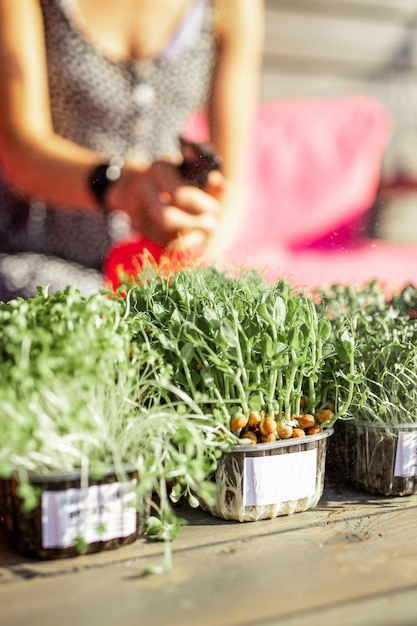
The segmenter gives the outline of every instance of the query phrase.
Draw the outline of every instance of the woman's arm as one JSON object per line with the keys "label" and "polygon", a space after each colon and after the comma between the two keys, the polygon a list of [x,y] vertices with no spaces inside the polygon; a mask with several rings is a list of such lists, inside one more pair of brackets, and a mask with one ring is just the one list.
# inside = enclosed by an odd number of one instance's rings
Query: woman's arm
{"label": "woman's arm", "polygon": [[[0,0],[0,159],[3,173],[10,185],[24,196],[41,198],[51,204],[69,206],[85,211],[98,211],[99,207],[88,187],[88,177],[93,168],[103,161],[103,156],[61,137],[54,132],[50,108],[42,15],[38,0]],[[125,211],[130,216],[133,226],[145,235],[160,243],[168,243],[179,232],[185,235],[195,230],[205,235],[213,230],[217,222],[218,204],[215,198],[196,188],[185,187],[174,166],[168,163],[145,164],[129,161],[123,169],[122,176],[110,189],[107,198],[110,209]]]}
{"label": "woman's arm", "polygon": [[217,12],[217,27],[219,39],[219,57],[215,71],[209,109],[210,138],[223,157],[223,169],[226,179],[231,181],[231,189],[226,195],[224,212],[220,226],[210,245],[214,255],[221,255],[231,244],[239,228],[245,206],[245,168],[250,132],[258,98],[258,87],[264,40],[264,9],[263,0],[215,0],[214,5]]}
{"label": "woman's arm", "polygon": [[98,155],[58,136],[53,131],[50,109],[41,11],[37,0],[0,0],[0,102],[0,156],[4,174],[11,185],[24,195],[41,197],[53,203],[64,204],[95,210],[96,206],[85,183],[89,172],[99,161]]}

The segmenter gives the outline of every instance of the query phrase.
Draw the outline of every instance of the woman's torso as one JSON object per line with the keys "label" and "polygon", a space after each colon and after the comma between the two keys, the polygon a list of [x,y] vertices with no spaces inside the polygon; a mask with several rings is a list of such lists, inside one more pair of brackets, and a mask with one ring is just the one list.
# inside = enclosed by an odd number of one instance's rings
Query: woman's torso
{"label": "woman's torso", "polygon": [[[208,0],[191,0],[190,9],[157,58],[139,60],[129,57],[123,60],[116,60],[92,42],[74,22],[73,15],[74,0],[40,0],[43,9],[48,56],[48,67],[54,124],[57,132],[83,145],[102,152],[132,154],[152,159],[178,151],[177,137],[191,112],[205,103],[213,62],[213,37],[207,21]],[[195,32],[195,42],[191,38],[189,47],[179,44],[177,52],[172,49],[177,31],[186,38],[185,27],[190,22]]]}

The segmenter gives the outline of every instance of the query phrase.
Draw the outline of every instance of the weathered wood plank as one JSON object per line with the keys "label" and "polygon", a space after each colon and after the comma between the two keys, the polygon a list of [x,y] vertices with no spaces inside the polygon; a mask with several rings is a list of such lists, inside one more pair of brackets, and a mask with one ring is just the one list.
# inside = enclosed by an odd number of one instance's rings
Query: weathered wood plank
{"label": "weathered wood plank", "polygon": [[[257,522],[245,523],[229,522],[212,516],[198,509],[194,510],[184,504],[177,508],[178,515],[189,522],[172,545],[175,552],[182,552],[202,546],[220,546],[228,542],[256,536],[267,536],[271,534],[285,534],[290,531],[298,531],[302,533],[304,529],[333,524],[340,520],[349,520],[354,523],[365,515],[370,518],[377,517],[383,513],[389,513],[393,508],[397,511],[412,509],[417,511],[417,497],[403,498],[387,498],[370,496],[347,488],[340,489],[331,487],[325,489],[318,506],[305,512]],[[0,587],[6,576],[12,574],[17,578],[48,576],[58,573],[72,572],[75,564],[77,568],[101,566],[107,562],[117,563],[132,559],[158,557],[162,555],[162,544],[141,539],[134,544],[110,551],[82,556],[72,559],[65,559],[50,561],[41,561],[19,556],[10,546],[0,531]]]}
{"label": "weathered wood plank", "polygon": [[416,6],[414,0],[314,0],[314,2],[310,0],[266,0],[265,4],[268,14],[273,11],[279,11],[283,9],[289,9],[309,13],[332,15],[340,15],[356,17],[361,19],[378,20],[401,20],[413,18],[416,12]]}
{"label": "weathered wood plank", "polygon": [[[340,626],[354,626],[358,625],[375,626],[414,626],[416,610],[416,587],[399,592],[397,590],[384,592],[382,596],[363,598],[354,602],[337,603],[335,607],[330,601],[328,606],[308,610],[279,620],[279,626],[324,626],[336,624]],[[277,626],[277,621],[269,621],[257,626]]]}
{"label": "weathered wood plank", "polygon": [[344,15],[336,16],[282,10],[278,12],[270,12],[266,21],[266,32],[265,53],[266,59],[284,62],[286,58],[295,62],[305,62],[310,67],[321,64],[333,71],[356,73],[370,73],[380,69],[393,67],[408,69],[417,67],[417,33],[415,24],[411,28],[397,21],[375,22],[370,23],[366,20],[353,19]]}
{"label": "weathered wood plank", "polygon": [[[126,626],[153,623],[163,626],[186,626],[200,624],[207,626],[261,625],[271,623],[316,625],[327,615],[341,626],[352,624],[351,615],[370,615],[373,619],[356,622],[382,626],[403,626],[414,623],[417,598],[417,544],[415,540],[417,497],[384,499],[351,492],[349,501],[343,500],[347,495],[328,489],[319,509],[272,520],[244,524],[225,522],[199,512],[189,512],[190,524],[174,544],[174,571],[158,577],[141,578],[143,565],[158,564],[161,554],[152,543],[152,553],[145,554],[147,544],[118,549],[113,555],[119,554],[119,559],[102,562],[99,555],[90,555],[83,567],[79,559],[72,559],[70,568],[62,568],[61,563],[43,563],[31,579],[16,576],[0,586],[0,605],[2,609],[2,623],[6,626],[23,626],[30,615],[31,626],[54,626],[58,615],[61,626],[69,626],[76,622],[80,626],[98,622],[103,626],[122,623]],[[386,610],[387,597],[391,606],[401,607],[400,612]]]}

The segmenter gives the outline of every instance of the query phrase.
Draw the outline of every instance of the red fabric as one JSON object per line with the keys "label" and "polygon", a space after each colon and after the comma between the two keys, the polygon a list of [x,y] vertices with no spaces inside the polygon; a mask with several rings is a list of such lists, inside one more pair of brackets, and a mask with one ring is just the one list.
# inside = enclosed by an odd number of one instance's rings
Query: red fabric
{"label": "red fabric", "polygon": [[130,279],[139,273],[145,261],[159,267],[159,271],[164,272],[169,272],[176,271],[192,263],[200,254],[199,250],[170,252],[158,244],[144,238],[138,238],[120,242],[111,249],[105,260],[104,267],[104,271],[106,282],[111,289],[117,289],[122,282],[129,282]]}

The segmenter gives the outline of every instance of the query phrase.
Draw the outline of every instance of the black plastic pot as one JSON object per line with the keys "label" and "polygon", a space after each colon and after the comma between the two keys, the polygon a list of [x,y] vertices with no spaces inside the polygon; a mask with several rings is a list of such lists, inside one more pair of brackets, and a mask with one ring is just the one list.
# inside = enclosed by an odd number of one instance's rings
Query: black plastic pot
{"label": "black plastic pot", "polygon": [[145,505],[138,506],[135,488],[138,478],[136,470],[130,467],[117,472],[110,470],[98,479],[91,476],[84,476],[81,471],[68,474],[31,475],[29,483],[39,494],[39,504],[30,511],[26,511],[23,500],[18,496],[18,481],[14,478],[0,480],[0,516],[10,542],[21,554],[42,559],[51,559],[75,556],[112,549],[132,543],[145,531],[147,513]]}

